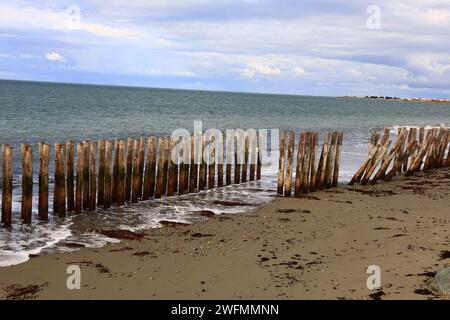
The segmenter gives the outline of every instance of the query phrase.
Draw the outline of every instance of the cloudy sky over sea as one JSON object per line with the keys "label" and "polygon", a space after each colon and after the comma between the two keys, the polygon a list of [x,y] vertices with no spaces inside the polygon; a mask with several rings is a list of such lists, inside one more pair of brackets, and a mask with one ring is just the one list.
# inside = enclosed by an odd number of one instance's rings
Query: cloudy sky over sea
{"label": "cloudy sky over sea", "polygon": [[177,88],[319,95],[375,95],[441,97],[450,97],[450,0],[357,1],[305,0],[210,0],[44,1],[18,1],[0,0],[0,78],[11,79],[130,85]]}

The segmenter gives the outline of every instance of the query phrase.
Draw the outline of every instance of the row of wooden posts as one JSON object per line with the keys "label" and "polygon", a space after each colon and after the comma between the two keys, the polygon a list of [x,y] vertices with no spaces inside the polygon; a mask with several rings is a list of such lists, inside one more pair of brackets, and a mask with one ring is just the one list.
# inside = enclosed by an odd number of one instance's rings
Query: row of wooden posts
{"label": "row of wooden posts", "polygon": [[390,136],[390,128],[385,128],[382,136],[375,131],[372,131],[368,156],[362,165],[350,181],[350,185],[357,183],[364,185],[369,183],[374,184],[380,180],[389,181],[398,174],[403,173],[408,176],[413,174],[421,170],[428,170],[441,167],[450,166],[450,129],[442,127],[429,129],[426,133],[425,128],[398,128],[396,141],[393,145]]}
{"label": "row of wooden posts", "polygon": [[[308,131],[298,133],[298,140],[297,152],[296,156],[294,151],[295,143],[295,132],[291,130],[289,133],[289,140],[287,146],[287,159],[286,156],[286,132],[284,129],[281,134],[279,150],[280,150],[278,179],[277,184],[277,194],[286,197],[290,197],[293,191],[295,196],[299,196],[300,194],[337,186],[338,180],[343,140],[343,132],[325,132],[320,159],[317,157],[319,146],[319,140],[320,136],[319,132]],[[292,188],[292,184],[294,164],[295,164],[295,172],[294,191]]]}
{"label": "row of wooden posts", "polygon": [[[261,179],[261,160],[257,135],[236,133],[231,139],[227,136],[225,145],[226,159],[224,159],[223,134],[213,135],[199,134],[196,140],[194,135],[181,139],[173,139],[169,137],[109,140],[59,143],[54,144],[54,170],[53,213],[61,217],[72,211],[79,213],[83,210],[94,210],[99,207],[107,209],[113,205],[122,206],[126,203],[134,203],[164,196],[189,193]],[[31,145],[21,144],[22,164],[22,185],[21,218],[24,223],[30,223],[32,219],[33,175],[33,154]],[[2,213],[1,220],[5,227],[10,227],[12,218],[13,174],[13,148],[7,144],[2,146],[3,160]],[[49,203],[50,145],[39,142],[39,172],[38,217],[44,220],[48,219]],[[182,161],[172,161],[174,154]],[[208,155],[202,154],[208,146]],[[232,177],[232,165],[234,170]]]}

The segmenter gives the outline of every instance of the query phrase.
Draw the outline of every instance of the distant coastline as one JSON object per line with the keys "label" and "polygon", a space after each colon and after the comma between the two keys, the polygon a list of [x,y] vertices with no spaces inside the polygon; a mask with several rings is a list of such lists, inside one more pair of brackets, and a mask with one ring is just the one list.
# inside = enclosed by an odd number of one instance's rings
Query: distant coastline
{"label": "distant coastline", "polygon": [[399,97],[383,96],[341,96],[337,98],[356,99],[366,99],[387,100],[393,100],[402,101],[413,102],[434,103],[450,103],[450,99],[438,98],[403,98]]}

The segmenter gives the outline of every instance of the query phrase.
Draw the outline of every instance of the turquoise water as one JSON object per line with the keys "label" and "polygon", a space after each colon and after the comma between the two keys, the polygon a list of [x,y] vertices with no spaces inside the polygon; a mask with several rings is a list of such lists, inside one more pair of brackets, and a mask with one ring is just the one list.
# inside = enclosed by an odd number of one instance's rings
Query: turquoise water
{"label": "turquoise water", "polygon": [[[390,127],[394,133],[397,126],[431,126],[448,125],[450,121],[450,105],[392,101],[301,96],[196,91],[141,88],[8,81],[0,81],[0,143],[10,143],[15,149],[15,185],[19,186],[20,170],[19,143],[35,144],[40,140],[48,143],[105,138],[109,139],[135,136],[166,135],[178,128],[193,129],[194,121],[202,121],[204,129],[213,128],[222,129],[251,128],[262,129],[281,128],[301,130],[311,129],[321,131],[335,129],[344,130],[345,135],[342,158],[341,180],[345,181],[354,173],[366,155],[370,128]],[[274,187],[275,175],[273,167],[263,169],[263,181],[229,188],[225,191],[208,191],[200,194],[184,196],[179,199],[166,199],[154,201],[131,208],[121,208],[118,216],[114,210],[95,215],[73,216],[63,220],[53,219],[47,223],[35,221],[31,227],[21,225],[17,216],[20,209],[20,191],[18,187],[14,191],[15,228],[10,232],[0,228],[0,266],[25,261],[30,253],[35,253],[45,249],[57,250],[57,243],[62,240],[98,246],[110,240],[86,232],[86,225],[99,225],[111,228],[119,227],[133,229],[157,226],[160,219],[192,220],[189,211],[208,209],[221,213],[238,212],[244,208],[225,208],[211,205],[212,200],[226,198],[258,204],[271,200],[269,192],[254,193],[252,189],[270,189]]]}

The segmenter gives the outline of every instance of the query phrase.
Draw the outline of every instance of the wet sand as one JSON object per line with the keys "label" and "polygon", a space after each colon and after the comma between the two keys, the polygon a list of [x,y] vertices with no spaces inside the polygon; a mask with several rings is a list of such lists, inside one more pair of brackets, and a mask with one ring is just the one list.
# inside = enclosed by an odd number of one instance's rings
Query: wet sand
{"label": "wet sand", "polygon": [[[149,230],[137,235],[131,233],[112,235],[138,239],[127,240],[98,249],[83,248],[73,253],[43,255],[31,258],[27,263],[0,269],[0,297],[12,299],[206,299],[437,299],[444,298],[430,293],[429,283],[435,273],[450,262],[449,246],[450,206],[450,168],[405,178],[399,177],[388,183],[380,183],[374,186],[345,186],[296,198],[280,198],[245,214],[213,216],[204,221],[190,225],[168,225],[162,228]],[[368,290],[366,268],[370,265],[378,265],[381,269],[382,290]],[[81,290],[69,290],[66,286],[68,265],[78,265],[81,269]]]}

